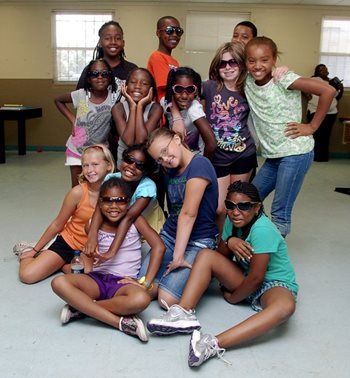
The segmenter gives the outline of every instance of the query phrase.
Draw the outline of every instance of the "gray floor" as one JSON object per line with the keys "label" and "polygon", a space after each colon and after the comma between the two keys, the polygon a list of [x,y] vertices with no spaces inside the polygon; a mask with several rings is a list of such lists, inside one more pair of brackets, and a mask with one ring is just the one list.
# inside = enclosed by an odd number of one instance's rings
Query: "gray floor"
{"label": "gray floor", "polygon": [[[30,153],[26,156],[18,156],[13,152],[8,152],[6,164],[0,166],[1,191],[0,196],[0,258],[1,301],[0,314],[0,377],[170,377],[337,377],[350,377],[350,324],[349,320],[350,300],[349,268],[350,264],[350,196],[334,192],[335,186],[350,186],[350,160],[333,160],[328,163],[314,163],[304,185],[295,208],[292,234],[287,239],[301,289],[296,313],[289,322],[268,335],[242,347],[227,351],[224,357],[232,362],[232,367],[217,359],[211,359],[198,370],[190,370],[187,365],[187,357],[189,336],[175,336],[166,338],[152,337],[147,345],[90,319],[75,322],[63,327],[59,321],[59,313],[63,303],[50,289],[50,278],[33,286],[21,284],[17,277],[18,263],[12,252],[12,245],[20,240],[35,241],[57,213],[64,195],[69,188],[69,172],[64,166],[64,154],[56,152]],[[202,300],[196,311],[205,331],[216,333],[240,321],[253,313],[247,306],[230,306],[220,298],[217,288],[213,286]],[[141,316],[146,320],[161,313],[155,302]]]}

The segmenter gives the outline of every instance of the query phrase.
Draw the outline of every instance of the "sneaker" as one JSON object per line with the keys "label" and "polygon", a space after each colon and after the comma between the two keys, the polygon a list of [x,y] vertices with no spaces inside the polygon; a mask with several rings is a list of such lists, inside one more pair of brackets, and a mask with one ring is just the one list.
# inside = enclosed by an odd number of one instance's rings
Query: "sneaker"
{"label": "sneaker", "polygon": [[86,315],[75,309],[67,304],[62,308],[60,317],[62,325],[66,324],[73,320],[77,320],[86,317]]}
{"label": "sneaker", "polygon": [[148,338],[145,327],[142,321],[139,317],[135,315],[130,315],[132,316],[124,316],[120,318],[119,329],[121,331],[125,333],[126,334],[137,337],[142,341],[147,342]]}
{"label": "sneaker", "polygon": [[193,310],[186,310],[179,305],[175,304],[169,307],[165,301],[161,301],[167,307],[167,312],[158,318],[150,320],[147,324],[147,327],[150,332],[157,335],[168,335],[178,333],[190,333],[194,330],[200,329],[201,326],[195,315]]}
{"label": "sneaker", "polygon": [[223,354],[225,353],[225,349],[218,346],[217,340],[214,336],[207,334],[203,334],[199,331],[195,330],[192,335],[189,348],[188,365],[191,367],[195,367],[199,366],[204,362],[211,357],[216,356],[221,359],[227,364],[231,365],[231,363],[223,358]]}
{"label": "sneaker", "polygon": [[15,244],[13,248],[13,252],[18,258],[19,261],[20,259],[22,254],[26,252],[28,252],[32,250],[36,243],[30,243],[25,241],[21,241],[21,242]]}

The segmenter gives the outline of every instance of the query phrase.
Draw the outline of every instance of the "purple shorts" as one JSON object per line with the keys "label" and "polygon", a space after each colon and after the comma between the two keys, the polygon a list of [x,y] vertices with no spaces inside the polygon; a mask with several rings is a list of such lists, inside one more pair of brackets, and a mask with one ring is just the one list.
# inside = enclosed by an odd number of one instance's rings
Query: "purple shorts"
{"label": "purple shorts", "polygon": [[101,300],[110,299],[114,297],[116,292],[122,287],[129,284],[126,284],[117,282],[121,280],[125,277],[116,276],[116,275],[99,272],[91,272],[87,274],[97,283],[100,293],[98,300]]}

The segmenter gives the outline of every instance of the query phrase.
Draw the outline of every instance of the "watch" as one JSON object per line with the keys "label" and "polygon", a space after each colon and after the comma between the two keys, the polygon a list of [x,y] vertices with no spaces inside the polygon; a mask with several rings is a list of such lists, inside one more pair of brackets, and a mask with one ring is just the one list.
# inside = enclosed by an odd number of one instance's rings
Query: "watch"
{"label": "watch", "polygon": [[147,289],[147,290],[152,288],[153,286],[152,281],[151,283],[147,281],[145,276],[141,277],[138,281],[138,283],[139,283]]}

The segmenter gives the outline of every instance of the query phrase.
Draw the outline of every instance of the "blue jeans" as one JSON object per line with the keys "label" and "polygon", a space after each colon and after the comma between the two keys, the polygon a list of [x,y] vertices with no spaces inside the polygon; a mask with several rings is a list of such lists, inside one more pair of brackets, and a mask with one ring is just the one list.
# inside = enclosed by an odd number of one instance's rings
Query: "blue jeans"
{"label": "blue jeans", "polygon": [[258,172],[252,183],[257,187],[262,200],[263,200],[275,189],[275,193],[271,208],[271,218],[273,222],[277,227],[283,236],[287,235],[290,231],[291,227],[291,216],[294,203],[301,188],[304,178],[310,167],[315,153],[312,151],[304,154],[272,159],[266,159],[263,165]]}
{"label": "blue jeans", "polygon": [[[158,283],[158,288],[166,291],[171,295],[180,300],[185,286],[191,271],[189,268],[178,268],[170,273],[166,276],[163,275],[167,269],[168,265],[173,259],[173,253],[176,239],[172,237],[166,232],[162,230],[160,236],[165,245],[166,249],[161,265],[153,282]],[[196,256],[199,251],[204,248],[215,249],[216,247],[216,240],[211,238],[204,238],[194,241],[190,240],[187,245],[184,256],[184,258],[189,264],[193,265]],[[143,262],[139,273],[139,277],[145,276],[149,265],[150,253],[148,253]]]}

